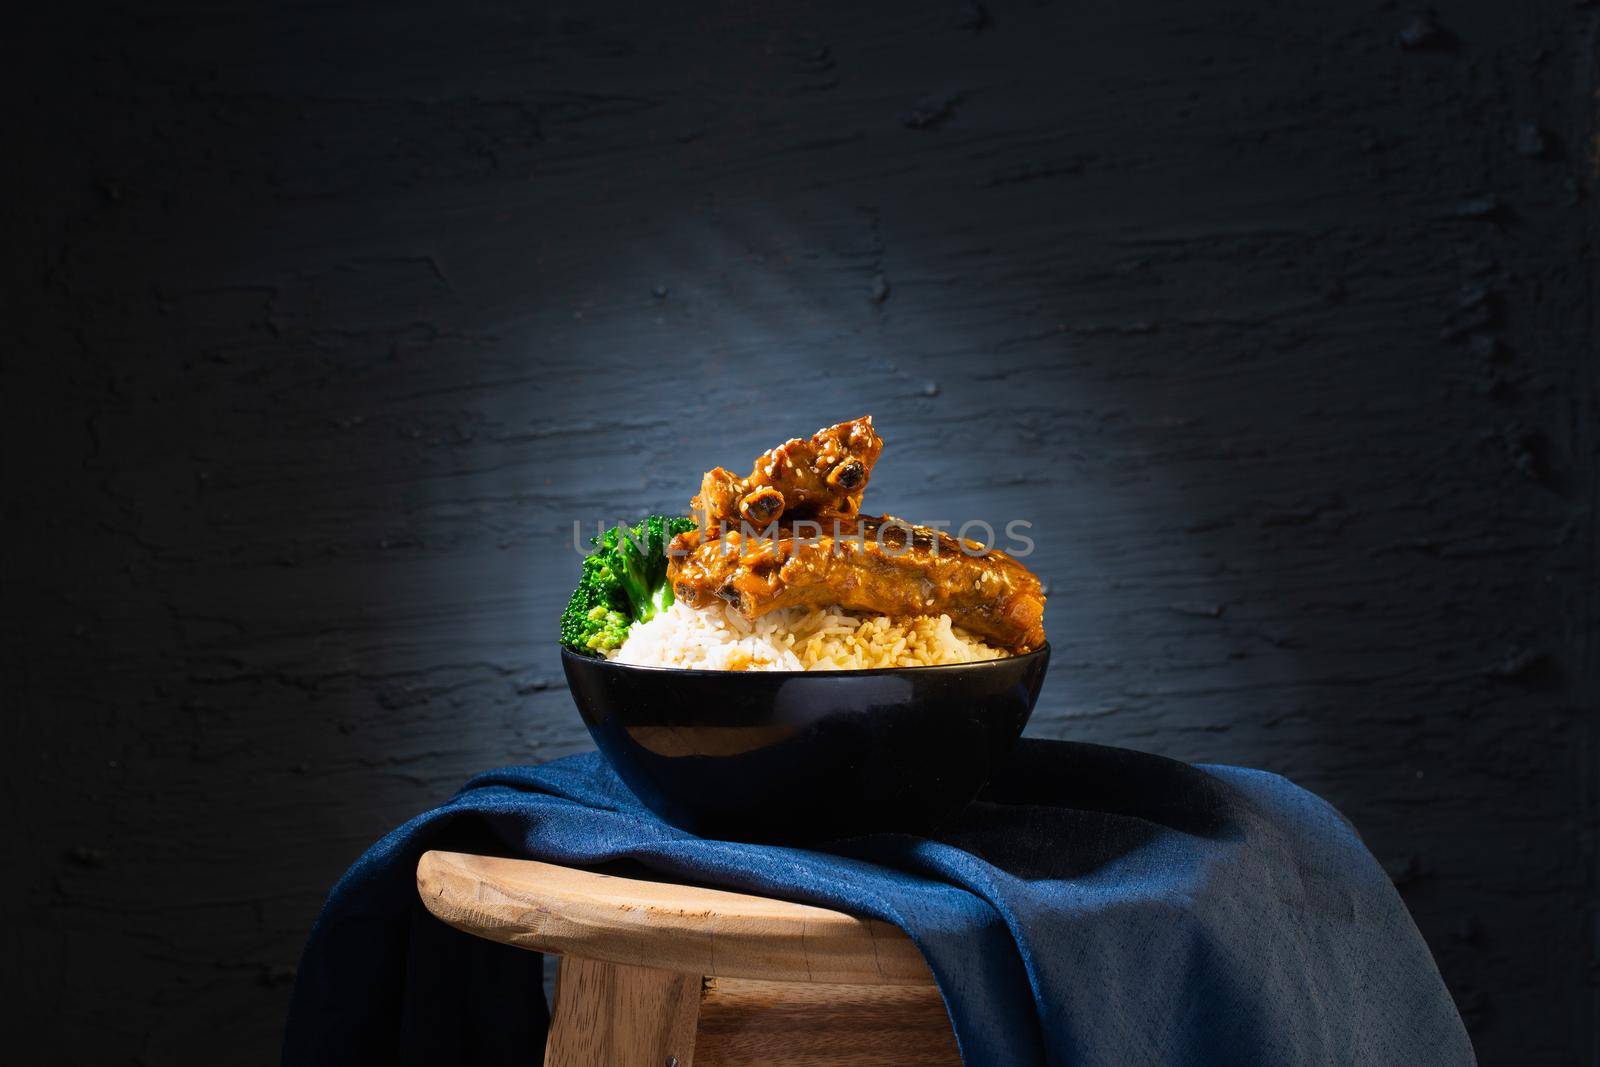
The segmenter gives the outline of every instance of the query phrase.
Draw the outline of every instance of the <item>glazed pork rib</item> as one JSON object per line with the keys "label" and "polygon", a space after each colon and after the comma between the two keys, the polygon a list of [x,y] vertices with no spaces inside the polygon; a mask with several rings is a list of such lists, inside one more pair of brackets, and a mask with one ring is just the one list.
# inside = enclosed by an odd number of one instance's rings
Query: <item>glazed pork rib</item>
{"label": "glazed pork rib", "polygon": [[699,494],[691,500],[692,513],[705,531],[722,524],[736,527],[743,522],[760,529],[784,516],[856,515],[872,469],[884,445],[868,416],[821,429],[807,439],[792,439],[758,456],[751,474],[743,479],[720,466],[705,474]]}
{"label": "glazed pork rib", "polygon": [[669,550],[669,576],[677,598],[699,608],[721,599],[751,620],[779,608],[830,606],[894,616],[950,614],[952,622],[990,643],[1019,654],[1042,646],[1044,595],[1039,580],[1012,557],[993,549],[979,555],[946,534],[887,517],[861,517],[778,523],[760,537],[743,537],[736,531],[709,538],[703,528],[679,535]]}

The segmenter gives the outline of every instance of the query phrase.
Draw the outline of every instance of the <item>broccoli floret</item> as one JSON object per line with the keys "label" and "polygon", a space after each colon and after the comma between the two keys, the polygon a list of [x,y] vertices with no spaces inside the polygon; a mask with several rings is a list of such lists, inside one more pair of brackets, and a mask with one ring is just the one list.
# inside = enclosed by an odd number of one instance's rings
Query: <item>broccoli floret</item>
{"label": "broccoli floret", "polygon": [[635,621],[647,622],[673,602],[673,591],[666,579],[667,561],[667,545],[676,534],[693,528],[694,524],[690,519],[672,519],[658,515],[650,516],[630,529],[619,527],[609,532],[606,539],[608,546],[615,551],[618,562],[611,565],[620,574],[622,587],[629,601]]}
{"label": "broccoli floret", "polygon": [[651,515],[637,525],[616,527],[591,540],[597,551],[585,558],[581,578],[562,616],[560,626],[562,645],[581,653],[601,654],[620,646],[634,621],[648,621],[674,601],[670,583],[666,580],[667,546],[674,535],[695,528],[692,520]]}
{"label": "broccoli floret", "polygon": [[561,618],[560,627],[561,643],[575,651],[600,654],[615,648],[621,644],[632,621],[617,579],[605,557],[598,554],[585,557],[580,579]]}

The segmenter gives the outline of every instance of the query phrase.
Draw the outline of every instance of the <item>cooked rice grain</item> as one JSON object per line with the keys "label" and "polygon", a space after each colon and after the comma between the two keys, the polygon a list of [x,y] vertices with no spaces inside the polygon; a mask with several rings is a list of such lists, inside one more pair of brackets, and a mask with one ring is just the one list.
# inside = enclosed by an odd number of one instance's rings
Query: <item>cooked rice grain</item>
{"label": "cooked rice grain", "polygon": [[820,609],[791,608],[776,611],[749,621],[725,604],[695,610],[679,601],[647,623],[633,625],[621,647],[608,654],[608,659],[636,665],[715,670],[825,670],[923,666],[991,660],[1009,655],[954,627],[948,614],[899,619],[847,611],[837,606]]}

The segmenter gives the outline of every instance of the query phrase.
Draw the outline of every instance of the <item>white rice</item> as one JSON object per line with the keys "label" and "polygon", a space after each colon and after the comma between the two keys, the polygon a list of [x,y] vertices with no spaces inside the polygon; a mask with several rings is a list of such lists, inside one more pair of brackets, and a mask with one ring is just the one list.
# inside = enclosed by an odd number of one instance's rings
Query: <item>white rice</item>
{"label": "white rice", "polygon": [[636,665],[715,670],[824,670],[924,666],[991,660],[1009,655],[954,627],[948,614],[899,619],[847,611],[836,605],[821,609],[783,608],[749,621],[724,603],[698,610],[678,601],[649,622],[633,625],[621,647],[607,654],[609,660]]}

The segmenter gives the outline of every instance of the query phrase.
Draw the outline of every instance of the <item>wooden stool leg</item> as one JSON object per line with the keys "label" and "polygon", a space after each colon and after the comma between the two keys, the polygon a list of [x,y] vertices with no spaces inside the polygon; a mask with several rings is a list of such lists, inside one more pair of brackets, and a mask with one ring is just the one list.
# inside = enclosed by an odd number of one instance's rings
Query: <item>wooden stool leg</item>
{"label": "wooden stool leg", "polygon": [[549,1067],[692,1067],[702,983],[701,976],[650,968],[598,962],[568,955],[561,958],[544,1062]]}
{"label": "wooden stool leg", "polygon": [[960,1067],[961,1059],[943,1002],[934,986],[882,986],[798,983],[712,978],[705,982],[695,1043],[698,1067]]}

